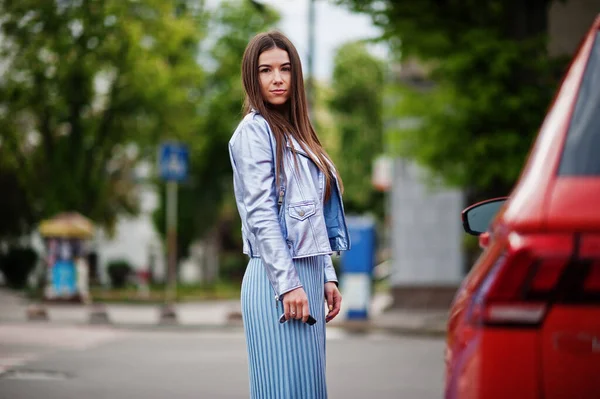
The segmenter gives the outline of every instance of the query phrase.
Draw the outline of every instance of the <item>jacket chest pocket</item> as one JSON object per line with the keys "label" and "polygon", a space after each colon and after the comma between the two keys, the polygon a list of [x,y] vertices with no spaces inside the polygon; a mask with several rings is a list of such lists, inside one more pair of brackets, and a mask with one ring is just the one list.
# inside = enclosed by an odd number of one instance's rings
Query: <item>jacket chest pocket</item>
{"label": "jacket chest pocket", "polygon": [[304,201],[293,203],[288,206],[288,213],[290,217],[300,221],[302,221],[315,214],[316,212],[316,203],[313,199],[308,201]]}

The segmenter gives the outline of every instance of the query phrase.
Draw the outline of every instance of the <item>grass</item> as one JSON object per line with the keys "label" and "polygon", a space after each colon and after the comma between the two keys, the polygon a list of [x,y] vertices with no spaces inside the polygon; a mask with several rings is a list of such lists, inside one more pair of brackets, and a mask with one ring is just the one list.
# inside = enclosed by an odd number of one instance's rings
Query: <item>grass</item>
{"label": "grass", "polygon": [[[164,284],[155,284],[150,286],[148,291],[144,293],[135,286],[131,285],[121,289],[115,289],[103,286],[94,286],[89,289],[94,303],[116,303],[139,304],[162,304],[165,300],[165,288]],[[240,298],[241,285],[239,282],[223,281],[219,281],[212,285],[200,284],[181,284],[177,286],[177,291],[176,302],[182,302],[206,301],[215,300],[231,300]],[[375,293],[383,293],[389,291],[389,279],[381,279],[374,282],[373,289]],[[41,299],[41,291],[32,289],[27,289],[23,291],[30,299]]]}
{"label": "grass", "polygon": [[385,293],[389,292],[390,288],[389,278],[384,278],[386,279],[375,280],[373,289],[375,293]]}
{"label": "grass", "polygon": [[[94,302],[107,303],[129,303],[152,304],[163,303],[165,298],[165,289],[164,285],[152,285],[146,296],[142,295],[136,286],[131,286],[121,289],[114,289],[102,287],[93,287],[91,290],[92,297]],[[241,287],[239,283],[221,281],[211,285],[177,285],[177,302],[187,302],[211,300],[222,300],[239,299]],[[374,292],[381,293],[389,291],[389,281],[386,279],[374,282]]]}
{"label": "grass", "polygon": [[[162,284],[156,284],[150,286],[147,292],[143,292],[135,286],[130,286],[120,289],[116,289],[104,287],[92,287],[90,291],[94,303],[131,303],[150,304],[163,303],[165,299],[165,286]],[[184,285],[177,285],[176,302],[188,302],[210,300],[220,300],[239,299],[240,295],[240,284],[231,282],[219,282],[209,285],[204,284]]]}

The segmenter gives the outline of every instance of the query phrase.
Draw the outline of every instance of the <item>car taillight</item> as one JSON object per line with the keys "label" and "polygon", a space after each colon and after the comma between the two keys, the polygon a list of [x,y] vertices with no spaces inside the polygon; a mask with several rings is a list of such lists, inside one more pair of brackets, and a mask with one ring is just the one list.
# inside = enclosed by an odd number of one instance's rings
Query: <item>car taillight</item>
{"label": "car taillight", "polygon": [[582,299],[592,303],[600,303],[600,234],[583,234],[581,237],[579,246],[578,257],[584,260],[586,267],[581,270],[583,282],[581,293]]}
{"label": "car taillight", "polygon": [[523,236],[513,233],[509,238],[509,245],[503,254],[498,258],[481,284],[473,299],[468,315],[470,322],[479,325],[503,325],[536,326],[542,322],[572,255],[573,243],[573,235],[533,235]]}

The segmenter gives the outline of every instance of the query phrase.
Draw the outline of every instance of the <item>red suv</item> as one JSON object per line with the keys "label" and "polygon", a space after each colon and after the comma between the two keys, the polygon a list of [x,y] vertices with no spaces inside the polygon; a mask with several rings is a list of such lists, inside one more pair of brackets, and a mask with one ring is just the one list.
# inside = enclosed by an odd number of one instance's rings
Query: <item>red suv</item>
{"label": "red suv", "polygon": [[520,398],[551,399],[600,398],[600,15],[575,56],[541,128],[518,183],[508,198],[493,199],[476,204],[463,211],[463,224],[467,232],[478,236],[484,250],[457,293],[450,312],[446,351],[446,398]]}

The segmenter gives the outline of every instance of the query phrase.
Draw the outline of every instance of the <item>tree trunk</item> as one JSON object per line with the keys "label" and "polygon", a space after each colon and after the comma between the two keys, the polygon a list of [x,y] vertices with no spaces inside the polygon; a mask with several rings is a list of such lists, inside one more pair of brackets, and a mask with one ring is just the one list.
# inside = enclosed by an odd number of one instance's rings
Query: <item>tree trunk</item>
{"label": "tree trunk", "polygon": [[204,242],[205,247],[204,252],[204,259],[202,263],[202,277],[203,283],[210,284],[216,282],[218,276],[219,264],[220,243],[219,226],[215,225],[205,239]]}
{"label": "tree trunk", "polygon": [[521,40],[531,38],[547,32],[549,7],[552,0],[522,0],[513,2],[512,6],[508,6],[508,11],[506,17],[506,25],[508,37],[512,38],[516,40]]}

